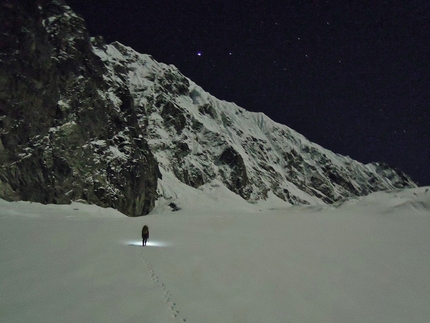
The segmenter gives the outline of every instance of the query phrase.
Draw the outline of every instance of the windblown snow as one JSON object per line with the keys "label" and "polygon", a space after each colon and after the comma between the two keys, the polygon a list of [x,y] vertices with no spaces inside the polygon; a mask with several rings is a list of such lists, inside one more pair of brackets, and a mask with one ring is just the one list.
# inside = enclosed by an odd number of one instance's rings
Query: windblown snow
{"label": "windblown snow", "polygon": [[[195,189],[183,184],[183,196],[178,197],[180,210],[172,213],[169,200],[161,200],[149,216],[131,219],[113,210],[77,203],[69,205],[44,205],[33,203],[0,201],[0,233],[2,240],[0,251],[0,317],[2,322],[292,322],[390,322],[430,322],[430,316],[430,189],[421,187],[402,191],[382,192],[332,205],[289,206],[272,195],[269,200],[258,204],[248,203],[217,182]],[[144,224],[149,225],[150,235],[148,247],[141,247],[140,232]]]}

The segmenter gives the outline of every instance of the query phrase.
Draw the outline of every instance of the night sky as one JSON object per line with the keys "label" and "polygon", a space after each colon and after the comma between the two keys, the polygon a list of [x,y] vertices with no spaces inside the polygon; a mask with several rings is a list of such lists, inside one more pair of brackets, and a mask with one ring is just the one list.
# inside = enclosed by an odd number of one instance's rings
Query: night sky
{"label": "night sky", "polygon": [[85,19],[91,36],[102,35],[108,43],[118,41],[142,53],[150,54],[158,61],[174,65],[184,74],[217,98],[233,102],[250,111],[263,112],[274,120],[288,126],[324,147],[362,162],[383,161],[405,172],[421,185],[430,185],[430,2],[426,0],[364,1],[324,1],[320,0],[284,1],[256,1],[214,0],[210,1],[162,0],[107,0],[91,1],[65,0],[71,7]]}

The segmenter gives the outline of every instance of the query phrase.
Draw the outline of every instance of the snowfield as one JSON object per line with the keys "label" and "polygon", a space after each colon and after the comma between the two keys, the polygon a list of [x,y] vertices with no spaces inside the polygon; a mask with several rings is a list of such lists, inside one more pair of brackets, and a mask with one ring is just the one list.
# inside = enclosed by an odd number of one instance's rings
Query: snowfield
{"label": "snowfield", "polygon": [[[258,204],[249,204],[230,192],[219,182],[198,190],[185,187],[182,194],[172,193],[172,199],[161,201],[150,215],[140,218],[128,218],[116,211],[78,203],[67,205],[44,205],[33,203],[0,201],[0,322],[221,322],[320,322],[359,323],[430,322],[430,189],[422,187],[403,191],[382,192],[336,205],[290,206],[274,200]],[[150,235],[148,247],[141,247],[140,232],[144,224],[149,225]],[[173,213],[167,205],[173,200],[182,209]]]}

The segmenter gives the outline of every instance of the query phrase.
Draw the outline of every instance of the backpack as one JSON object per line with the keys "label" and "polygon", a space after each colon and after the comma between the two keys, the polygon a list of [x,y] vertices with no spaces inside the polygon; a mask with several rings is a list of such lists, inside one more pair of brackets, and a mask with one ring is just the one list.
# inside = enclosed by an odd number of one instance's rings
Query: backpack
{"label": "backpack", "polygon": [[147,235],[149,232],[148,226],[146,225],[145,224],[142,230],[142,235]]}

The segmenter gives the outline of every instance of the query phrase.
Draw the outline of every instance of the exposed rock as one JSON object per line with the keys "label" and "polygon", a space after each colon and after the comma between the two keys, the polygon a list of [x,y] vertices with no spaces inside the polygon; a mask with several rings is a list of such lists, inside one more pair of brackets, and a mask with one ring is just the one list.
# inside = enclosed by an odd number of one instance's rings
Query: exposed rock
{"label": "exposed rock", "polygon": [[246,168],[242,156],[236,151],[231,147],[227,147],[222,153],[218,159],[217,163],[223,171],[221,172],[224,182],[229,189],[234,192],[246,199],[249,199],[251,193],[246,190],[246,188],[248,185],[248,180]]}
{"label": "exposed rock", "polygon": [[[133,100],[128,88],[108,83],[103,76],[108,73],[99,57],[94,53],[82,19],[75,14],[61,1],[2,1],[1,19],[7,28],[2,35],[8,42],[0,48],[0,104],[1,138],[0,197],[10,200],[26,200],[47,203],[69,203],[74,200],[82,199],[101,206],[113,207],[130,216],[146,215],[152,208],[156,197],[157,178],[159,174],[157,164],[147,145],[138,124]],[[100,38],[96,41],[99,46],[105,46]]]}

